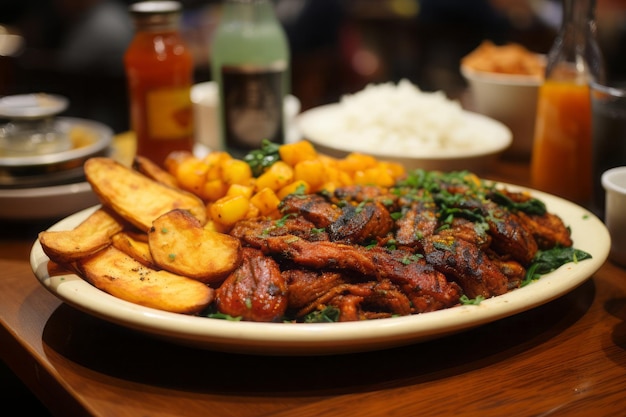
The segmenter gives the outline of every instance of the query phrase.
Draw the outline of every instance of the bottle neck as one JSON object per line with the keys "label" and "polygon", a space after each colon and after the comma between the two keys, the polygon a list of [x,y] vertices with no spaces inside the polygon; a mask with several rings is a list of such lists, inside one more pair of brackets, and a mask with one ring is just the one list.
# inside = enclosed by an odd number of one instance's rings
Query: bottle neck
{"label": "bottle neck", "polygon": [[267,0],[227,0],[224,4],[223,15],[224,13],[224,21],[227,21],[235,19],[241,22],[252,22],[256,23],[261,22],[273,22],[277,21],[272,1]]}
{"label": "bottle neck", "polygon": [[552,79],[574,79],[578,82],[585,82],[591,79],[603,79],[604,71],[601,52],[597,43],[595,13],[596,0],[563,0],[563,21],[556,39],[547,57],[546,77]]}

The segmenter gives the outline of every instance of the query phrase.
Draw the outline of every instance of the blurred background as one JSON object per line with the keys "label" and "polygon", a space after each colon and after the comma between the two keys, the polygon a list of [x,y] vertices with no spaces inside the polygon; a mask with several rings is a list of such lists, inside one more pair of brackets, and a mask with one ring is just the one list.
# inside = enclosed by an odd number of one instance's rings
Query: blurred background
{"label": "blurred background", "polygon": [[[467,87],[459,72],[459,60],[487,38],[497,43],[517,42],[534,51],[544,54],[549,49],[561,21],[561,0],[275,0],[277,13],[287,32],[292,52],[292,93],[301,100],[303,110],[338,100],[341,95],[358,91],[367,84],[408,79],[426,91],[442,90],[452,98],[458,97]],[[2,0],[0,7],[0,95],[42,92],[61,94],[69,97],[71,106],[63,115],[92,119],[105,123],[119,133],[129,128],[126,84],[122,59],[134,31],[127,9],[132,0]],[[182,29],[195,55],[195,82],[210,81],[211,36],[220,15],[220,2],[215,0],[182,0],[184,7]],[[597,0],[598,39],[605,56],[610,79],[626,78],[626,66],[621,58],[626,54],[626,0]]]}

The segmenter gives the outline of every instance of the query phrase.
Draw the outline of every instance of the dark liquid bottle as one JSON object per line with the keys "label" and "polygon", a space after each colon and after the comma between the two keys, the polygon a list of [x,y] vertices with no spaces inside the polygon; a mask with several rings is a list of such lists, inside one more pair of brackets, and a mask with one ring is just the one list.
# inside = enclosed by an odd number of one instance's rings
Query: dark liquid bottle
{"label": "dark liquid bottle", "polygon": [[239,156],[250,150],[260,148],[262,141],[266,139],[278,143],[284,143],[283,100],[289,89],[289,51],[285,32],[275,15],[272,3],[267,0],[228,0],[224,3],[222,18],[213,38],[211,53],[212,76],[219,86],[220,106],[220,130],[224,148]]}

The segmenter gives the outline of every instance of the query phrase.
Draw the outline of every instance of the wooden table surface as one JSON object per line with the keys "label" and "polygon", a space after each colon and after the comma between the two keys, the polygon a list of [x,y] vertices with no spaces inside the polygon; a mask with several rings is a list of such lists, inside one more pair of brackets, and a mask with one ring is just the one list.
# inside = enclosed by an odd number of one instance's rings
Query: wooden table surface
{"label": "wooden table surface", "polygon": [[[302,357],[262,357],[214,352],[171,344],[104,321],[65,305],[38,283],[29,266],[28,255],[37,233],[52,222],[36,224],[0,221],[0,356],[56,416],[300,416],[443,416],[454,415],[509,416],[574,416],[623,415],[626,409],[626,271],[609,262],[580,287],[541,307],[468,331],[427,342],[388,350],[342,355]],[[528,170],[526,164],[498,163],[491,177],[526,186]]]}

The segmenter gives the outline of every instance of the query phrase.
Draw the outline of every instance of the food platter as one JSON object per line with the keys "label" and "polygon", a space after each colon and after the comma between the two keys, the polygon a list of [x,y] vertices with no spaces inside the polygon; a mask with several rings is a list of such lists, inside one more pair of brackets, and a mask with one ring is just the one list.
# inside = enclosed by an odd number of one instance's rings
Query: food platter
{"label": "food platter", "polygon": [[[322,153],[341,158],[351,152],[359,152],[372,155],[381,160],[387,160],[401,163],[408,169],[421,168],[427,170],[453,171],[466,169],[478,174],[485,172],[493,160],[510,146],[512,141],[512,134],[508,127],[500,122],[480,114],[462,110],[460,121],[464,128],[458,127],[457,132],[463,131],[463,143],[469,143],[467,147],[452,144],[444,148],[428,147],[418,142],[405,141],[401,146],[377,139],[368,141],[357,131],[351,131],[344,119],[341,104],[330,104],[313,108],[302,113],[296,119],[296,125],[303,139],[309,140]],[[465,135],[475,137],[476,141],[469,140]]]}
{"label": "food platter", "polygon": [[[548,210],[560,216],[571,229],[575,247],[591,254],[592,258],[576,263],[567,264],[525,287],[483,301],[478,305],[466,305],[418,315],[357,322],[303,324],[236,322],[170,313],[149,308],[123,301],[97,289],[76,275],[70,274],[51,276],[48,272],[48,259],[38,241],[33,244],[30,258],[31,266],[38,280],[45,288],[64,302],[93,316],[176,343],[205,349],[237,353],[268,355],[323,355],[377,350],[416,343],[462,331],[537,307],[570,292],[591,277],[607,259],[610,245],[610,237],[604,224],[587,210],[563,199],[533,190],[528,191],[546,203]],[[94,206],[74,214],[53,225],[50,230],[64,230],[73,228],[98,207]],[[512,190],[526,190],[519,187],[507,185]]]}

